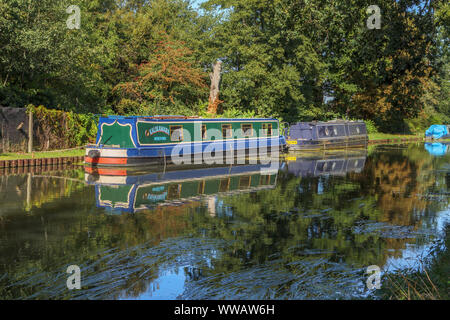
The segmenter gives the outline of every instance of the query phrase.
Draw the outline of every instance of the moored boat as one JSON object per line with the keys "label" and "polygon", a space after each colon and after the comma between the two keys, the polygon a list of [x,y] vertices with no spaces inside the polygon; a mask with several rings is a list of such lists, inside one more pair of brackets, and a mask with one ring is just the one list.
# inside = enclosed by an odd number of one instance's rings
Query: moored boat
{"label": "moored boat", "polygon": [[449,139],[450,137],[450,125],[431,125],[430,128],[426,130],[425,135],[426,138],[431,139],[437,140],[440,139]]}
{"label": "moored boat", "polygon": [[178,116],[157,116],[145,117],[135,116],[129,117],[109,116],[99,118],[98,130],[96,144],[86,146],[85,162],[90,165],[101,166],[133,166],[146,164],[159,159],[170,159],[200,155],[204,157],[219,157],[228,152],[241,156],[250,150],[261,150],[265,152],[285,148],[285,138],[279,134],[279,123],[277,119],[206,119]]}
{"label": "moored boat", "polygon": [[304,150],[327,149],[357,147],[367,147],[368,141],[368,137],[366,125],[363,121],[355,121],[333,120],[335,121],[323,122],[302,122],[292,125],[287,129],[285,134],[286,138],[287,146],[290,150]]}

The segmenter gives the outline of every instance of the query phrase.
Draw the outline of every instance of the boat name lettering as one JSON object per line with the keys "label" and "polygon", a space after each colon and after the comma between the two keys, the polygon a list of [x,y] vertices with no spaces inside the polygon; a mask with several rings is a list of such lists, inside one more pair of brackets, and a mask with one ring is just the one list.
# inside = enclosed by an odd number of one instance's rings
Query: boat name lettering
{"label": "boat name lettering", "polygon": [[151,201],[155,202],[162,201],[166,200],[168,194],[167,193],[167,192],[162,193],[164,194],[157,194],[159,195],[151,194],[146,195],[146,198]]}
{"label": "boat name lettering", "polygon": [[161,132],[162,133],[166,133],[164,134],[170,135],[169,129],[166,127],[160,126],[156,126],[151,129],[147,130],[147,134],[150,136],[152,136],[157,133]]}

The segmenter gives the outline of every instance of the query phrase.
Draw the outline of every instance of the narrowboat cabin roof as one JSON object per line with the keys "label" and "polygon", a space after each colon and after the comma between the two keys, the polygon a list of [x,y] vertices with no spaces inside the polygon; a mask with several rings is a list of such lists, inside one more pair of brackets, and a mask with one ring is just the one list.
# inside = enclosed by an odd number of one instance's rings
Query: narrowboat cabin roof
{"label": "narrowboat cabin roof", "polygon": [[279,121],[275,118],[206,118],[187,116],[166,115],[144,116],[118,116],[104,115],[100,115],[100,119],[123,120],[143,120],[156,121],[167,122],[180,121],[180,120],[188,122],[198,121],[211,122],[231,122],[260,121]]}

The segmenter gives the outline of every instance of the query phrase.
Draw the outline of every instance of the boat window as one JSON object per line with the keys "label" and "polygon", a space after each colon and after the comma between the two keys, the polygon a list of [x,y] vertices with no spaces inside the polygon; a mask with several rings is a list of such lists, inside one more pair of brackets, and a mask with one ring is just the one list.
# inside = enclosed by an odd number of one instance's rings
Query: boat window
{"label": "boat window", "polygon": [[174,141],[183,141],[183,126],[179,125],[175,125],[177,126],[170,126],[170,132],[171,140]]}
{"label": "boat window", "polygon": [[222,127],[222,134],[224,138],[231,138],[232,136],[232,128],[231,124],[223,124]]}
{"label": "boat window", "polygon": [[364,124],[360,125],[360,124],[356,125],[349,125],[349,129],[350,135],[357,135],[366,134],[367,132]]}
{"label": "boat window", "polygon": [[182,186],[181,184],[173,184],[168,187],[168,199],[171,200],[180,198],[181,194],[181,190]]}
{"label": "boat window", "polygon": [[292,139],[301,139],[310,140],[313,138],[312,135],[312,130],[310,129],[300,129],[292,130],[291,128],[291,132],[288,136]]}
{"label": "boat window", "polygon": [[263,175],[261,176],[260,177],[260,185],[269,185],[270,183],[271,176],[269,175]]}
{"label": "boat window", "polygon": [[263,125],[262,123],[263,136],[272,136],[272,124],[270,123],[266,124],[265,122]]}
{"label": "boat window", "polygon": [[327,127],[323,126],[318,126],[318,133],[319,137],[324,138],[322,137],[326,137],[328,136],[328,132]]}
{"label": "boat window", "polygon": [[318,126],[318,133],[320,138],[329,137],[335,137],[346,136],[346,132],[345,127],[344,125],[330,125],[326,126]]}
{"label": "boat window", "polygon": [[332,136],[346,136],[345,126],[343,125],[336,125],[332,127]]}
{"label": "boat window", "polygon": [[202,139],[207,139],[207,132],[206,125],[202,125]]}
{"label": "boat window", "polygon": [[242,176],[239,181],[239,189],[248,189],[250,187],[251,183],[251,176]]}
{"label": "boat window", "polygon": [[253,131],[252,124],[242,124],[241,127],[243,136],[245,137],[249,137],[253,136]]}
{"label": "boat window", "polygon": [[367,130],[365,125],[363,124],[361,125],[359,125],[361,135],[362,134],[367,134]]}

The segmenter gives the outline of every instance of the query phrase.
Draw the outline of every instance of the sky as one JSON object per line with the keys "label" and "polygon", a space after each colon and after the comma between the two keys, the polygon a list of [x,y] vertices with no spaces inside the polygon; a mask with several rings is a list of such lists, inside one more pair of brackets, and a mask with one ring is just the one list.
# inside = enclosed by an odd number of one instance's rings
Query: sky
{"label": "sky", "polygon": [[208,0],[191,0],[192,6],[196,9],[198,9],[200,4],[207,1]]}

